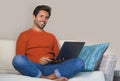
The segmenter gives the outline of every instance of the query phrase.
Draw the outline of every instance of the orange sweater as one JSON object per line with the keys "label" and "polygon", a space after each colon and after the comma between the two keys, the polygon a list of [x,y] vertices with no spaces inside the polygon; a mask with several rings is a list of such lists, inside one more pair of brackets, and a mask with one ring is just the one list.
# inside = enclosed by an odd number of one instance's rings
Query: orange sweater
{"label": "orange sweater", "polygon": [[53,58],[57,56],[58,54],[58,52],[59,50],[57,41],[54,35],[44,31],[42,32],[38,32],[32,29],[30,29],[26,31],[21,33],[17,40],[16,47],[16,54],[20,54],[25,55],[28,59],[32,61],[32,62],[39,63],[39,59],[42,57],[46,57]]}

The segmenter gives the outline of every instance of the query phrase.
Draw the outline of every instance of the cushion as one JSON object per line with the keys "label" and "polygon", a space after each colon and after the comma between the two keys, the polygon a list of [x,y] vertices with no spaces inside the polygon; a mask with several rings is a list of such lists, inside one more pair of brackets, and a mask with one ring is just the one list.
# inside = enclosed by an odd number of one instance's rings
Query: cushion
{"label": "cushion", "polygon": [[90,46],[85,45],[80,53],[78,57],[82,59],[85,63],[85,71],[94,71],[96,69],[100,62],[100,60],[102,57],[102,56],[108,47],[109,45],[109,43],[100,43],[102,44],[89,45]]}
{"label": "cushion", "polygon": [[27,76],[20,75],[16,74],[0,74],[0,81],[54,81],[52,80],[40,78],[35,78]]}
{"label": "cushion", "polygon": [[[79,73],[75,76],[69,79],[69,81],[105,81],[104,74],[102,71],[95,71],[93,72],[81,72]],[[20,75],[16,74],[0,74],[0,81],[53,81],[55,80],[51,80],[40,78],[35,78],[27,76]]]}
{"label": "cushion", "polygon": [[95,71],[91,72],[81,72],[77,74],[77,75],[70,79],[68,80],[71,81],[105,81],[104,73],[101,71]]}

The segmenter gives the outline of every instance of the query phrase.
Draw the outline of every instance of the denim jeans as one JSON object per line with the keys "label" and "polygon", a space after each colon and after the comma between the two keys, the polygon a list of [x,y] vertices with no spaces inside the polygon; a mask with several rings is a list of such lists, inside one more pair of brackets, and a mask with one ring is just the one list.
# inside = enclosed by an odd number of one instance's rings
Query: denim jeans
{"label": "denim jeans", "polygon": [[21,55],[16,55],[13,60],[12,63],[15,69],[19,71],[21,74],[32,77],[40,77],[42,75],[46,76],[51,74],[54,73],[56,74],[57,78],[64,76],[65,77],[70,78],[79,72],[83,71],[84,69],[84,62],[79,58],[74,58],[67,60],[63,61],[62,63],[54,64],[49,64],[43,65],[32,62],[25,56]]}

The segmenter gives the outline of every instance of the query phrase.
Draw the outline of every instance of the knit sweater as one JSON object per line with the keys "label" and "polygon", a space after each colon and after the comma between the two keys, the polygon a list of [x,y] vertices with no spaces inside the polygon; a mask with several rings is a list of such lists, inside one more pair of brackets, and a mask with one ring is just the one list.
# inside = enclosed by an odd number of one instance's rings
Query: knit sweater
{"label": "knit sweater", "polygon": [[20,54],[25,55],[28,59],[32,61],[32,62],[39,63],[39,59],[42,57],[46,57],[53,58],[57,56],[58,54],[58,52],[59,50],[57,41],[54,35],[45,31],[40,32],[36,31],[31,28],[31,29],[28,30],[21,33],[18,38],[17,40],[16,47],[16,54]]}

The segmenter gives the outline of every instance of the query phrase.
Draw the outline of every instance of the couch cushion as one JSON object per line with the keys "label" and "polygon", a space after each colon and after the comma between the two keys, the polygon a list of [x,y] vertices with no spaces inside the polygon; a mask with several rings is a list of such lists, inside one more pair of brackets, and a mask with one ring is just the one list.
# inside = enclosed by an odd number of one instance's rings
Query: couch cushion
{"label": "couch cushion", "polygon": [[82,72],[78,73],[75,77],[72,78],[68,81],[105,81],[104,73],[101,71],[94,71],[92,72]]}
{"label": "couch cushion", "polygon": [[15,73],[16,72],[12,65],[12,60],[15,55],[15,44],[16,42],[12,40],[0,40],[0,73],[5,73],[3,72],[7,73],[11,72],[9,73],[14,72]]}
{"label": "couch cushion", "polygon": [[[68,80],[70,81],[105,81],[103,72],[101,71],[96,71],[92,72],[83,72],[79,73],[75,76],[72,78]],[[13,74],[0,74],[0,81],[54,81],[52,80],[45,79],[39,78],[34,78],[26,76]]]}
{"label": "couch cushion", "polygon": [[103,44],[88,45],[90,46],[85,45],[80,53],[80,55],[78,57],[82,59],[85,63],[85,71],[91,71],[95,70],[100,62],[100,58],[101,59],[103,54],[108,47],[109,45],[109,43],[102,43]]}
{"label": "couch cushion", "polygon": [[42,79],[38,78],[35,78],[27,76],[20,75],[14,74],[0,74],[0,81],[53,81],[51,80],[46,79],[40,78]]}

